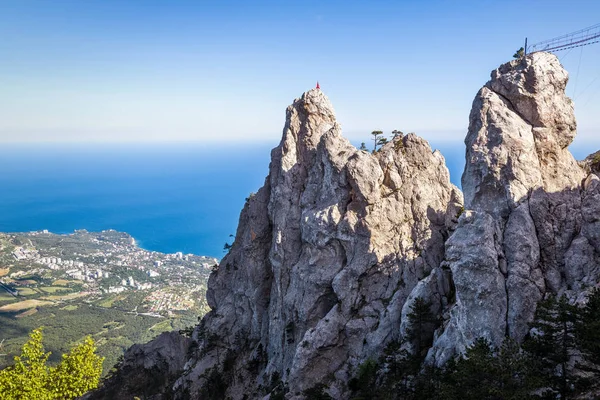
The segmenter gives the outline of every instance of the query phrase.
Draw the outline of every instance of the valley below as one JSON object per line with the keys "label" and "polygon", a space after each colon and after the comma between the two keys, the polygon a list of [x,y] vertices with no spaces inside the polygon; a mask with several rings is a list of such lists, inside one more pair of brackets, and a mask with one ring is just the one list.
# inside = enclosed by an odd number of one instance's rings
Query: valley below
{"label": "valley below", "polygon": [[110,230],[95,233],[77,229],[73,234],[61,235],[43,231],[24,233],[0,233],[0,355],[0,369],[10,365],[31,331],[42,326],[46,350],[52,352],[50,362],[58,362],[62,354],[87,335],[91,335],[98,346],[98,353],[105,358],[103,375],[107,374],[127,349],[135,343],[145,343],[165,331],[182,330],[194,326],[209,309],[205,298],[207,278],[218,259],[182,253],[167,254],[141,249],[129,234]]}

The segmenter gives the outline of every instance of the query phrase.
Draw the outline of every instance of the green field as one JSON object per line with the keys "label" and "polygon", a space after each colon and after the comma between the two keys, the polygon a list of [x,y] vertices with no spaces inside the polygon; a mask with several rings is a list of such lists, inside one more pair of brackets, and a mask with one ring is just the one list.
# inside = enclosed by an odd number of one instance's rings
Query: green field
{"label": "green field", "polygon": [[163,320],[163,321],[156,324],[149,328],[149,330],[156,334],[160,334],[160,333],[173,330],[172,323],[171,325],[171,320],[167,319],[168,320]]}
{"label": "green field", "polygon": [[11,313],[16,311],[20,311],[29,309],[53,304],[52,302],[46,301],[35,300],[31,299],[32,300],[25,300],[13,303],[3,305],[0,309],[0,312],[7,313]]}
{"label": "green field", "polygon": [[33,289],[25,287],[23,288],[18,288],[17,290],[20,296],[28,296],[36,294],[38,294],[38,292]]}
{"label": "green field", "polygon": [[40,287],[41,290],[46,293],[52,293],[61,292],[70,291],[70,289],[64,287],[56,286],[51,286],[47,287]]}
{"label": "green field", "polygon": [[15,299],[16,298],[12,296],[5,292],[6,291],[0,290],[0,302],[7,301],[14,301]]}
{"label": "green field", "polygon": [[89,294],[87,293],[82,293],[77,292],[73,293],[69,293],[54,295],[52,295],[40,297],[40,299],[46,300],[57,301],[62,301],[71,300],[87,296]]}
{"label": "green field", "polygon": [[120,297],[115,295],[111,296],[110,296],[96,303],[98,306],[102,307],[109,308],[113,307],[114,302],[120,299]]}

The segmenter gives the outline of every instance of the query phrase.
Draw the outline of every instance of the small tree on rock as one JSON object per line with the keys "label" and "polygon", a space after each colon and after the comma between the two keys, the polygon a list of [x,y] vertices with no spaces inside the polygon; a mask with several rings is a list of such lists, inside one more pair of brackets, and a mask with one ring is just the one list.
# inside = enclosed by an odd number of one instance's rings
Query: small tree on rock
{"label": "small tree on rock", "polygon": [[399,137],[402,138],[404,134],[402,131],[398,130],[393,130],[392,133],[392,138],[395,139]]}
{"label": "small tree on rock", "polygon": [[426,301],[421,297],[417,297],[410,307],[410,311],[407,316],[408,320],[407,340],[413,344],[415,352],[414,353],[417,358],[419,364],[424,358],[428,350],[432,343],[433,337],[433,333],[438,323],[438,318],[432,313],[431,309],[432,303]]}
{"label": "small tree on rock", "polygon": [[518,59],[522,58],[524,55],[524,49],[522,46],[521,48],[517,50],[513,56],[513,58]]}
{"label": "small tree on rock", "polygon": [[377,149],[378,144],[379,146],[379,142],[383,133],[381,130],[375,130],[377,131],[372,131],[373,139],[374,143],[374,147],[373,151],[375,152]]}

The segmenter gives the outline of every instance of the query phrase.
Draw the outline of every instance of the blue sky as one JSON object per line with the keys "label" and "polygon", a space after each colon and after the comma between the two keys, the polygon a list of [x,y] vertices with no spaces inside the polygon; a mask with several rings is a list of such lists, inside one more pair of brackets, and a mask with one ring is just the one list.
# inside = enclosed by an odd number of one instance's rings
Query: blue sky
{"label": "blue sky", "polygon": [[[278,142],[285,118],[285,107],[318,80],[333,104],[346,136],[356,141],[375,129],[414,131],[429,139],[463,140],[473,97],[489,77],[490,71],[509,59],[527,36],[532,43],[600,23],[600,2],[596,1],[349,1],[149,1],[49,1],[1,0],[0,11],[0,142],[43,141],[259,141]],[[580,134],[578,140],[600,141],[600,43],[578,49],[556,53],[572,76],[567,92],[575,101]]]}

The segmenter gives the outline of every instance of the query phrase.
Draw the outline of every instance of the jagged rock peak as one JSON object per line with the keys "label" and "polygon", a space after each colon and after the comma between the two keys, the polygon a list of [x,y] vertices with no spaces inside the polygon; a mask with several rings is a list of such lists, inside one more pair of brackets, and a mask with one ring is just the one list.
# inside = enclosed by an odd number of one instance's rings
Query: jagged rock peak
{"label": "jagged rock peak", "polygon": [[467,163],[462,179],[466,207],[506,215],[526,198],[531,191],[540,188],[550,192],[556,192],[578,185],[585,175],[567,148],[577,133],[572,101],[565,94],[568,75],[554,55],[540,52],[506,63],[491,73],[491,80],[477,93],[470,116],[468,133],[465,142],[467,149]]}
{"label": "jagged rock peak", "polygon": [[568,80],[568,74],[554,54],[542,52],[538,52],[502,65],[491,73],[491,79],[486,86],[510,102],[513,108],[527,123],[535,128],[546,127],[559,128],[552,132],[557,136],[552,139],[561,143],[562,148],[568,147],[575,135],[576,125],[573,110],[573,102],[564,94]]}
{"label": "jagged rock peak", "polygon": [[310,89],[302,94],[299,98],[294,99],[293,103],[287,108],[287,113],[295,110],[301,114],[315,118],[320,118],[324,120],[335,121],[335,113],[332,105],[329,99],[321,89]]}
{"label": "jagged rock peak", "polygon": [[583,160],[578,163],[583,168],[586,173],[594,173],[600,176],[600,151],[596,151],[588,156]]}
{"label": "jagged rock peak", "polygon": [[466,164],[462,179],[466,209],[454,233],[446,243],[445,254],[456,290],[456,300],[448,312],[449,317],[429,354],[429,360],[441,364],[463,350],[481,336],[498,347],[507,335],[520,342],[528,332],[538,301],[548,294],[567,294],[574,299],[598,281],[600,240],[599,206],[594,202],[600,197],[598,179],[590,177],[582,184],[586,174],[567,149],[577,132],[572,102],[565,94],[568,75],[554,55],[547,53],[535,53],[505,64],[492,72],[491,78],[476,95],[470,116],[466,145]]}
{"label": "jagged rock peak", "polygon": [[[413,134],[396,138],[374,154],[356,149],[342,134],[329,100],[320,90],[312,89],[289,105],[281,144],[273,150],[269,173],[264,187],[248,200],[242,212],[233,248],[210,277],[207,298],[212,309],[196,332],[201,353],[189,360],[187,373],[176,384],[177,392],[199,393],[206,384],[206,375],[215,368],[222,369],[224,347],[231,350],[231,362],[238,377],[228,388],[227,395],[237,399],[250,392],[250,398],[257,398],[273,377],[279,377],[292,393],[297,394],[319,383],[326,383],[336,399],[347,395],[346,383],[353,375],[358,364],[383,349],[388,342],[401,337],[400,323],[409,294],[422,279],[438,267],[443,257],[444,243],[454,225],[462,203],[462,195],[450,182],[444,159],[439,152],[433,152],[426,141]],[[441,293],[450,289],[444,274],[439,270],[425,287],[432,290],[426,294],[438,311],[444,306],[445,298]],[[207,338],[218,338],[216,344]]]}
{"label": "jagged rock peak", "polygon": [[285,142],[290,133],[298,139],[314,149],[319,141],[322,135],[332,128],[336,121],[334,109],[326,95],[319,89],[312,89],[303,93],[301,97],[296,99],[286,110],[286,122],[282,142]]}
{"label": "jagged rock peak", "polygon": [[291,172],[297,182],[304,181],[308,172],[308,168],[313,162],[317,146],[322,136],[333,128],[340,129],[336,121],[334,110],[327,96],[319,89],[311,89],[295,100],[286,110],[286,120],[280,145],[272,151],[271,179],[283,178],[284,173],[295,167],[295,171]]}

